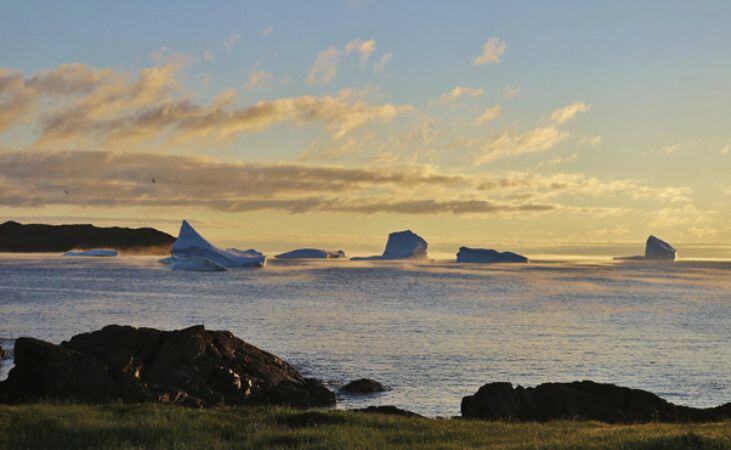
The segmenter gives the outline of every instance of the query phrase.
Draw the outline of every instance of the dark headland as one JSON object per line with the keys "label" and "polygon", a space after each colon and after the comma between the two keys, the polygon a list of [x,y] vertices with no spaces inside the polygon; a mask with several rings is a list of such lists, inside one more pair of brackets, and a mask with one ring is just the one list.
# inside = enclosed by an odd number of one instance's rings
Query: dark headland
{"label": "dark headland", "polygon": [[112,248],[122,251],[129,251],[149,253],[164,253],[169,252],[170,247],[175,240],[173,236],[152,228],[97,227],[89,224],[59,225],[35,224],[22,224],[12,221],[8,221],[0,225],[0,252],[65,252],[73,249],[106,248]]}

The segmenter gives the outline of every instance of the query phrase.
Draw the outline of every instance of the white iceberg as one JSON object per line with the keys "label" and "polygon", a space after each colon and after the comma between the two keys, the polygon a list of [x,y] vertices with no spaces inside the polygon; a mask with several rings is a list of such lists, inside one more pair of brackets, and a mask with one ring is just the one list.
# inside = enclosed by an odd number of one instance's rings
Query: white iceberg
{"label": "white iceberg", "polygon": [[69,251],[64,253],[63,256],[74,257],[116,257],[118,254],[117,250],[111,249],[91,249],[87,250],[75,250]]}
{"label": "white iceberg", "polygon": [[528,261],[527,257],[511,252],[501,252],[491,249],[460,247],[460,248],[457,254],[457,263],[524,263]]}
{"label": "white iceberg", "polygon": [[350,258],[353,260],[384,260],[407,259],[427,259],[427,249],[428,245],[426,241],[418,235],[409,230],[390,233],[388,239],[385,250],[382,255],[366,257],[358,257]]}
{"label": "white iceberg", "polygon": [[646,242],[645,254],[643,255],[620,257],[615,257],[614,260],[666,260],[673,261],[677,259],[677,250],[670,244],[650,234]]}
{"label": "white iceberg", "polygon": [[170,265],[174,262],[175,258],[171,256],[170,256],[158,260],[158,263],[165,265]]}
{"label": "white iceberg", "polygon": [[244,251],[232,248],[224,250],[214,246],[201,236],[188,222],[184,220],[181,226],[178,238],[174,243],[171,250],[172,256],[176,261],[179,258],[201,258],[206,259],[226,268],[245,267],[262,267],[265,263],[266,257],[261,253],[252,249]]}
{"label": "white iceberg", "polygon": [[170,266],[172,270],[201,271],[227,271],[227,268],[209,259],[198,257],[193,257],[189,258],[173,258],[172,262]]}
{"label": "white iceberg", "polygon": [[275,255],[276,259],[331,259],[344,258],[346,253],[342,250],[330,251],[320,249],[308,248],[303,248]]}

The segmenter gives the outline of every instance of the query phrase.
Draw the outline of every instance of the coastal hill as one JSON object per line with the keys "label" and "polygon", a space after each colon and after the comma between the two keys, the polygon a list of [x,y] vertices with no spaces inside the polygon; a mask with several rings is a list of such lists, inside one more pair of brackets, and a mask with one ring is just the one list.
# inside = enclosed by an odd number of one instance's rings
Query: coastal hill
{"label": "coastal hill", "polygon": [[113,248],[118,250],[151,253],[162,253],[169,252],[170,247],[175,240],[173,236],[152,228],[97,227],[89,224],[59,225],[33,224],[22,224],[12,221],[8,221],[0,225],[0,252],[65,252],[73,249],[96,248]]}

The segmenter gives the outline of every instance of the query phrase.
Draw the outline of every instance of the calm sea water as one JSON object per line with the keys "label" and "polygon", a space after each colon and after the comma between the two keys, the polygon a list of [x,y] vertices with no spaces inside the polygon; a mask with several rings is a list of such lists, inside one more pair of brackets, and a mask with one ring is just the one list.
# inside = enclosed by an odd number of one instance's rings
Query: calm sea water
{"label": "calm sea water", "polygon": [[[392,404],[432,416],[458,415],[460,400],[486,382],[503,381],[531,385],[543,382],[589,379],[650,390],[671,401],[694,406],[710,406],[731,401],[731,262],[625,263],[603,262],[541,262],[524,265],[459,265],[452,262],[419,263],[328,261],[272,261],[263,269],[236,270],[225,273],[174,272],[145,257],[94,259],[8,255],[0,257],[0,345],[9,346],[17,336],[32,336],[55,342],[113,323],[174,329],[202,323],[209,329],[229,330],[244,340],[283,357],[306,373],[337,386],[353,378],[370,377],[390,385],[392,392],[363,398],[342,397],[340,407]],[[0,377],[8,376],[9,361],[0,366]]]}

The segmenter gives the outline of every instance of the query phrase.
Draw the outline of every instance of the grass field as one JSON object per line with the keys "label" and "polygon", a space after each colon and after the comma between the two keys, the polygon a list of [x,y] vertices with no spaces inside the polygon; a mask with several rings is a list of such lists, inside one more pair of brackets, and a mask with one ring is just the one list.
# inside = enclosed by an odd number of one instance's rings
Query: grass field
{"label": "grass field", "polygon": [[166,449],[291,448],[320,449],[343,448],[453,449],[470,448],[511,449],[591,449],[610,448],[633,449],[731,449],[731,422],[704,424],[671,424],[609,425],[593,422],[514,423],[408,418],[340,411],[301,411],[278,408],[241,408],[197,410],[165,405],[78,405],[33,404],[18,406],[0,405],[0,449],[36,448],[103,449]]}

